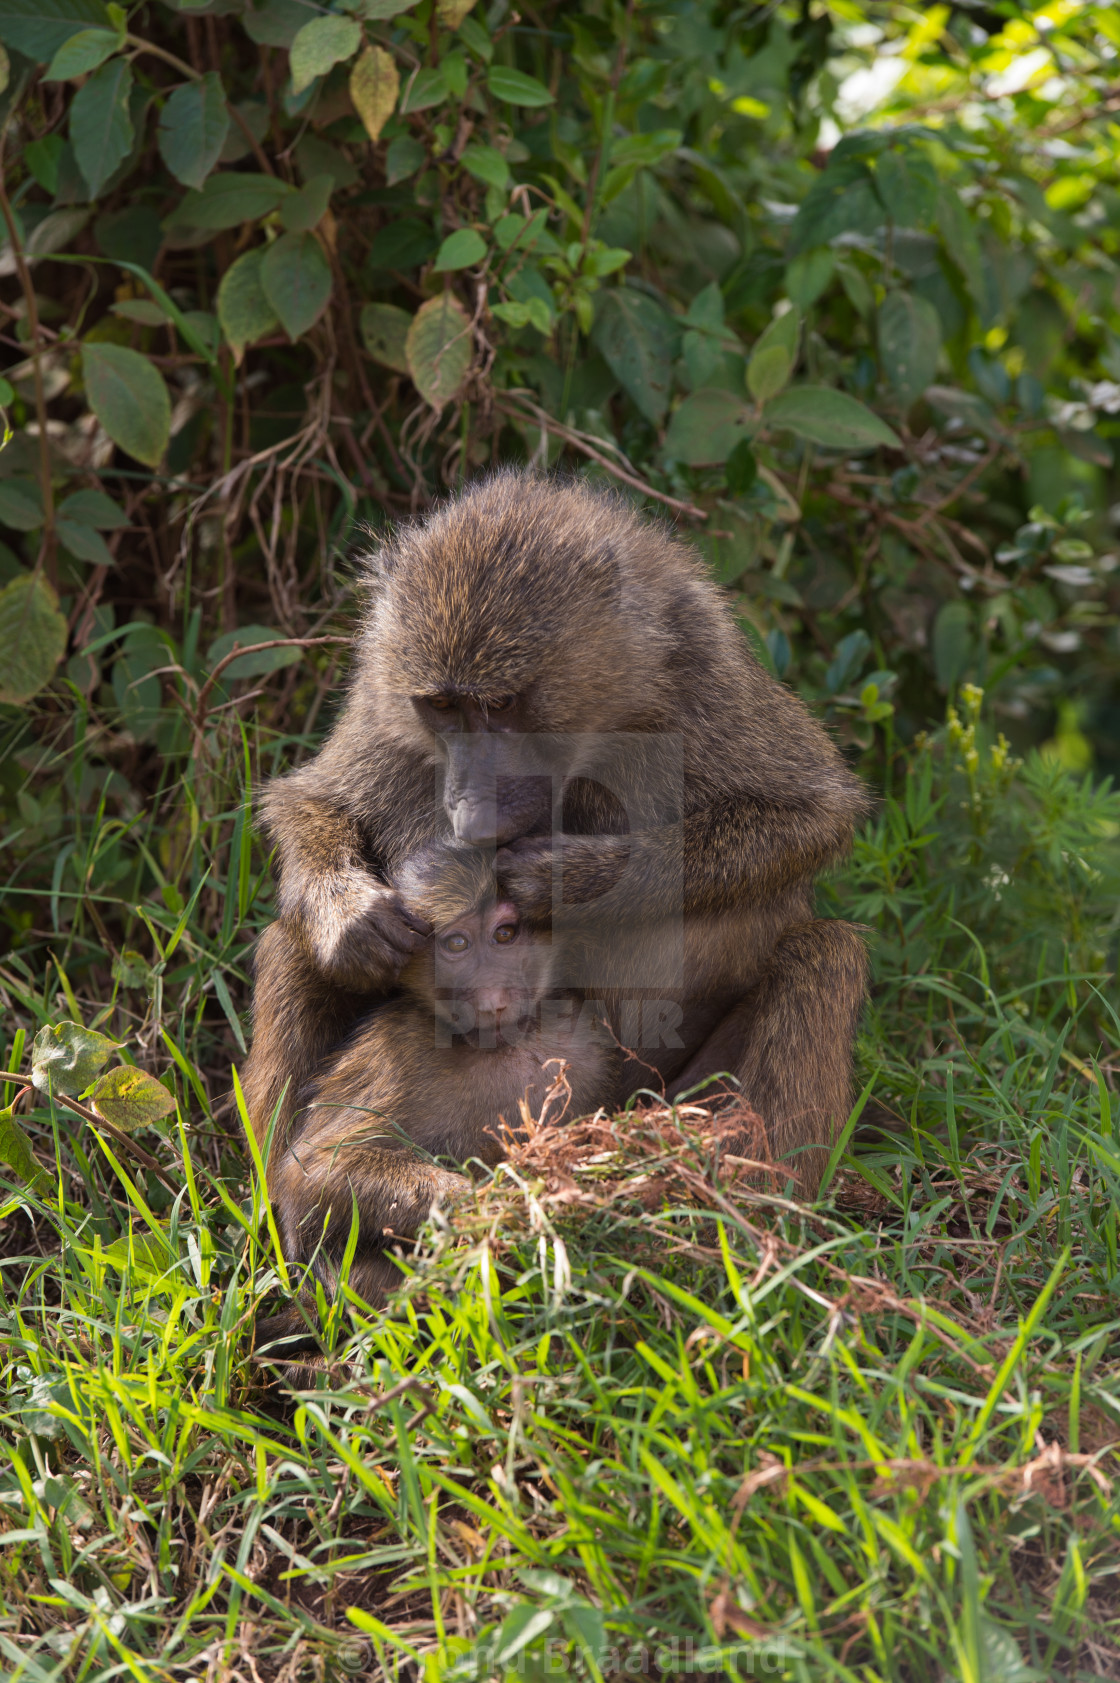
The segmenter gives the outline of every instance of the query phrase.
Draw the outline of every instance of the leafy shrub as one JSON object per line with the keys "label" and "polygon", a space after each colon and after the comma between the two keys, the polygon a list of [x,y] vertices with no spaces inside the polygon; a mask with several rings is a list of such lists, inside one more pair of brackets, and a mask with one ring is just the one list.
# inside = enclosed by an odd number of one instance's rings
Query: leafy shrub
{"label": "leafy shrub", "polygon": [[[1098,774],[1117,770],[1120,576],[1111,525],[1120,406],[1115,99],[1120,29],[1115,8],[586,0],[513,9],[506,0],[0,1],[0,402],[13,434],[0,454],[0,795],[6,1091],[0,1112],[3,1574],[13,1590],[0,1643],[17,1676],[167,1672],[341,1677],[402,1664],[425,1675],[608,1674],[639,1653],[668,1670],[774,1662],[790,1675],[1020,1677],[1115,1672],[1115,1336],[1120,1190],[1115,1113],[1118,802]],[[394,1314],[328,1326],[347,1362],[287,1412],[262,1395],[247,1329],[278,1274],[258,1176],[235,1133],[229,1066],[244,1056],[249,947],[271,904],[252,819],[258,780],[312,751],[345,668],[348,547],[501,460],[581,471],[645,498],[695,540],[762,660],[807,696],[884,798],[824,903],[873,926],[878,975],[861,1051],[873,1102],[855,1153],[841,1142],[833,1212],[728,1201],[711,1152],[610,1120],[569,1186],[499,1180],[438,1233]]]}

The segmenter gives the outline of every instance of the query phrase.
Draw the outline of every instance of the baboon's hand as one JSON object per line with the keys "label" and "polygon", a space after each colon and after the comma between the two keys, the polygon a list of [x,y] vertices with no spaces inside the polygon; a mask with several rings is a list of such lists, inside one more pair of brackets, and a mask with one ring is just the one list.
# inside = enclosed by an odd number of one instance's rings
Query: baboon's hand
{"label": "baboon's hand", "polygon": [[334,879],[327,893],[317,894],[304,911],[305,928],[318,965],[338,985],[370,991],[392,987],[406,963],[430,935],[433,927],[424,918],[409,910],[396,890],[378,882],[366,872],[354,871]]}
{"label": "baboon's hand", "polygon": [[[611,899],[630,860],[634,837],[580,836],[559,839],[555,844],[550,837],[524,837],[496,851],[495,868],[501,892],[511,900],[528,923],[545,923],[559,908],[594,907],[606,915],[618,917],[620,908],[617,898]],[[560,865],[559,885],[555,876],[555,866]]]}
{"label": "baboon's hand", "polygon": [[554,872],[555,858],[552,839],[548,837],[524,837],[511,842],[498,850],[495,856],[495,870],[501,892],[510,899],[527,921],[544,921],[553,912]]}

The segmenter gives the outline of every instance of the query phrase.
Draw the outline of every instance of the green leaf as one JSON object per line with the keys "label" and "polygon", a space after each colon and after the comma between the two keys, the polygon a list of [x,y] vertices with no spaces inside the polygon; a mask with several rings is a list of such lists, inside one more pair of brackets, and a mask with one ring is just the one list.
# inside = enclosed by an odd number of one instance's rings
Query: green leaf
{"label": "green leaf", "polygon": [[130,1274],[136,1285],[148,1289],[156,1286],[175,1264],[177,1259],[168,1239],[149,1231],[122,1236],[103,1249],[104,1261],[117,1269]]}
{"label": "green leaf", "polygon": [[412,8],[417,4],[417,0],[359,0],[352,8],[363,18],[370,21],[382,21],[391,19]]}
{"label": "green leaf", "polygon": [[99,0],[0,0],[0,39],[4,44],[38,63],[47,63],[72,36],[90,27],[108,28],[110,21],[105,5]]}
{"label": "green leaf", "polygon": [[23,703],[30,699],[49,681],[65,651],[68,635],[67,621],[59,611],[56,593],[41,575],[22,573],[0,589],[0,646],[4,651],[3,665],[0,669],[0,703]]}
{"label": "green leaf", "polygon": [[82,369],[88,403],[112,440],[137,460],[152,468],[158,465],[166,449],[170,430],[171,407],[168,389],[160,372],[146,357],[128,348],[107,343],[85,342],[82,351]]}
{"label": "green leaf", "polygon": [[942,238],[949,254],[963,275],[974,302],[982,309],[986,294],[983,258],[978,235],[973,219],[957,191],[945,183],[941,189],[938,208],[938,221]]}
{"label": "green leaf", "polygon": [[350,97],[371,141],[375,143],[379,140],[384,125],[395,110],[400,90],[400,78],[395,62],[391,55],[382,47],[366,47],[355,64],[349,79]]}
{"label": "green leaf", "polygon": [[541,252],[558,252],[561,248],[546,229],[547,212],[543,207],[528,218],[516,213],[509,213],[499,218],[493,229],[495,240],[501,250],[509,252],[515,245],[518,261],[539,244]]}
{"label": "green leaf", "polygon": [[550,331],[556,315],[556,303],[550,287],[538,268],[529,265],[509,276],[507,284],[513,299],[529,308],[529,320],[535,323],[544,322],[540,330],[546,333]]}
{"label": "green leaf", "polygon": [[112,682],[115,699],[125,727],[138,741],[150,740],[164,716],[161,710],[161,686],[159,678],[152,675],[175,657],[154,627],[141,623],[129,628],[129,633],[112,668]]}
{"label": "green leaf", "polygon": [[691,302],[684,318],[690,327],[705,330],[710,333],[716,334],[723,328],[725,316],[723,297],[718,282],[711,282],[696,295]]}
{"label": "green leaf", "polygon": [[310,183],[314,178],[325,174],[331,177],[335,190],[344,190],[357,184],[360,179],[360,173],[356,167],[339,149],[311,133],[305,135],[296,148],[296,160],[303,182]]}
{"label": "green leaf", "polygon": [[822,295],[832,280],[835,270],[835,263],[832,251],[827,246],[807,251],[792,260],[786,269],[785,288],[787,296],[802,310],[806,309]]}
{"label": "green leaf", "polygon": [[407,335],[413,319],[409,313],[395,305],[375,302],[363,307],[360,319],[360,329],[366,349],[375,361],[405,374],[411,373],[406,348]]}
{"label": "green leaf", "polygon": [[691,466],[716,465],[725,461],[742,440],[751,438],[756,425],[748,405],[734,393],[719,389],[702,389],[684,400],[671,416],[666,436],[665,455]]}
{"label": "green leaf", "polygon": [[163,234],[159,218],[148,206],[132,204],[121,209],[103,213],[97,219],[94,229],[95,237],[103,255],[117,262],[131,262],[150,272],[154,265],[163,241]]}
{"label": "green leaf", "polygon": [[[224,670],[218,682],[266,675],[303,660],[303,649],[293,646],[268,649],[263,648],[235,659]],[[207,667],[211,670],[237,647],[245,648],[275,640],[284,634],[262,624],[250,624],[221,635],[210,644],[207,655]]]}
{"label": "green leaf", "polygon": [[465,311],[450,291],[423,303],[414,317],[407,336],[406,353],[410,373],[416,388],[432,407],[438,409],[457,393],[471,365],[473,349],[470,320]]}
{"label": "green leaf", "polygon": [[535,78],[517,70],[500,65],[491,65],[487,78],[489,89],[494,98],[522,107],[539,107],[554,103],[554,98],[545,85]]}
{"label": "green leaf", "polygon": [[531,325],[546,337],[552,332],[553,317],[548,305],[539,297],[531,296],[524,300],[497,304],[492,307],[493,316],[516,329]]}
{"label": "green leaf", "polygon": [[456,231],[445,238],[441,245],[433,267],[437,272],[454,271],[479,264],[484,261],[486,254],[486,243],[474,229],[464,228]]}
{"label": "green leaf", "polygon": [[725,483],[730,494],[736,497],[745,496],[756,482],[758,478],[758,464],[748,439],[744,438],[738,441],[728,455],[725,466]]}
{"label": "green leaf", "polygon": [[902,443],[892,429],[861,402],[848,394],[829,387],[803,385],[783,393],[767,406],[764,418],[767,428],[787,430],[802,438],[828,448],[840,450],[861,450],[883,445],[899,449]]}
{"label": "green leaf", "polygon": [[0,524],[16,531],[29,531],[37,529],[44,524],[45,515],[39,485],[33,479],[21,477],[0,481]]}
{"label": "green leaf", "polygon": [[681,130],[667,129],[634,134],[616,139],[612,142],[610,156],[612,165],[650,167],[680,146],[683,137]]}
{"label": "green leaf", "polygon": [[110,306],[112,313],[144,326],[157,328],[168,325],[171,319],[163,308],[150,299],[137,298],[124,300]]}
{"label": "green leaf", "polygon": [[261,266],[260,281],[265,297],[293,342],[310,329],[323,313],[330,299],[332,280],[329,262],[318,240],[311,233],[286,233],[266,250]]}
{"label": "green leaf", "polygon": [[448,98],[449,90],[442,72],[439,68],[426,67],[419,70],[408,82],[401,104],[401,113],[413,113],[442,103]]}
{"label": "green leaf", "polygon": [[230,125],[225,92],[221,79],[216,72],[209,72],[199,81],[186,84],[174,90],[164,105],[158,133],[159,150],[170,172],[186,186],[200,190],[217,163],[229,132]]}
{"label": "green leaf", "polygon": [[793,365],[786,345],[767,345],[754,353],[746,373],[746,381],[750,394],[764,404],[777,395],[793,373]]}
{"label": "green leaf", "polygon": [[552,1627],[555,1615],[552,1609],[534,1607],[532,1603],[525,1602],[517,1604],[506,1617],[499,1629],[493,1655],[494,1660],[504,1669],[511,1666],[511,1662],[537,1637]]}
{"label": "green leaf", "polygon": [[624,268],[634,254],[629,250],[621,247],[609,248],[598,242],[590,242],[584,254],[582,269],[584,274],[597,278],[603,278]]}
{"label": "green leaf", "polygon": [[424,165],[427,156],[424,146],[410,134],[394,137],[387,148],[385,164],[387,186],[393,186],[416,173]]}
{"label": "green leaf", "polygon": [[859,160],[845,159],[829,166],[811,187],[792,224],[787,250],[791,258],[812,248],[826,245],[839,236],[846,233],[867,234],[875,232],[886,221],[886,213],[876,194],[870,171]]}
{"label": "green leaf", "polygon": [[601,1663],[607,1647],[607,1635],[604,1615],[601,1609],[589,1603],[577,1600],[562,1610],[562,1622],[566,1633],[574,1638],[597,1665]]}
{"label": "green leaf", "polygon": [[878,313],[878,346],[883,371],[905,407],[909,407],[924,392],[936,375],[941,339],[940,319],[934,306],[923,296],[893,291],[885,300]]}
{"label": "green leaf", "polygon": [[289,49],[301,28],[315,15],[309,0],[267,0],[266,4],[255,9],[246,8],[242,20],[246,32],[255,43]]}
{"label": "green leaf", "polygon": [[151,1074],[130,1066],[118,1066],[100,1077],[89,1096],[89,1101],[104,1119],[127,1133],[150,1125],[174,1111],[175,1101],[171,1093]]}
{"label": "green leaf", "polygon": [[36,1035],[32,1049],[32,1084],[40,1092],[76,1096],[89,1087],[110,1057],[118,1048],[118,1044],[107,1037],[71,1021],[65,1021],[55,1026],[44,1026]]}
{"label": "green leaf", "polygon": [[597,348],[643,415],[656,425],[667,410],[671,379],[672,327],[669,318],[659,304],[647,294],[631,287],[620,287],[608,293],[604,299],[592,335]]}
{"label": "green leaf", "polygon": [[169,220],[169,224],[220,230],[235,227],[247,221],[255,221],[277,209],[290,190],[286,183],[264,174],[224,171],[210,177],[202,191],[189,192]]}
{"label": "green leaf", "polygon": [[292,42],[290,50],[290,68],[293,94],[299,94],[318,77],[324,75],[337,63],[348,59],[357,51],[362,39],[361,25],[357,20],[333,14],[313,18],[301,27]]}
{"label": "green leaf", "polygon": [[66,143],[62,134],[54,133],[27,143],[23,150],[23,159],[37,183],[52,198],[57,194],[60,166]]}
{"label": "green leaf", "polygon": [[122,38],[116,31],[100,29],[85,29],[72,36],[58,49],[43,76],[43,81],[62,81],[84,75],[96,68],[122,46]]}
{"label": "green leaf", "polygon": [[460,159],[461,166],[476,180],[499,189],[506,189],[510,180],[510,169],[505,157],[494,147],[479,143],[471,143],[464,150]]}
{"label": "green leaf", "polygon": [[102,537],[93,527],[74,521],[59,519],[56,526],[58,539],[68,553],[78,559],[97,565],[111,566],[115,564],[115,559]]}
{"label": "green leaf", "polygon": [[453,31],[457,30],[467,15],[474,7],[476,0],[437,0],[436,10],[440,25]]}
{"label": "green leaf", "polygon": [[89,221],[89,209],[78,207],[65,207],[50,211],[32,230],[26,241],[25,251],[29,261],[62,250],[71,245],[75,236]]}
{"label": "green leaf", "polygon": [[134,949],[125,948],[114,958],[111,968],[112,979],[126,989],[143,988],[150,989],[154,981],[153,967],[143,955]]}
{"label": "green leaf", "polygon": [[751,395],[761,402],[768,402],[786,385],[795,365],[800,331],[800,313],[795,305],[772,321],[758,340],[751,355],[747,370],[747,385]]}
{"label": "green leaf", "polygon": [[175,326],[190,346],[209,360],[216,356],[220,342],[220,325],[214,312],[199,310],[188,310],[181,313]]}
{"label": "green leaf", "polygon": [[115,58],[93,73],[75,95],[71,104],[69,132],[78,166],[88,186],[91,198],[96,198],[102,187],[132,150],[134,132],[128,104],[134,81],[131,68],[123,58]]}
{"label": "green leaf", "polygon": [[370,260],[371,268],[383,270],[408,270],[416,267],[438,250],[438,242],[429,223],[410,217],[403,217],[398,221],[389,223],[373,239]]}
{"label": "green leaf", "polygon": [[234,351],[235,361],[240,364],[245,348],[273,330],[278,324],[277,314],[265,295],[261,279],[261,268],[266,248],[259,247],[242,254],[226,271],[218,288],[217,311],[223,333]]}
{"label": "green leaf", "polygon": [[932,640],[935,671],[938,684],[944,689],[950,689],[960,681],[970,666],[974,651],[973,618],[971,610],[965,602],[957,600],[943,604],[935,619]]}
{"label": "green leaf", "polygon": [[281,206],[280,217],[284,228],[290,232],[309,232],[319,225],[328,208],[334,185],[334,177],[329,174],[320,174],[307,181],[301,189],[288,195]]}
{"label": "green leaf", "polygon": [[890,148],[879,156],[875,164],[875,181],[878,193],[894,223],[902,228],[916,228],[928,226],[937,214],[939,183],[935,167],[930,159],[914,151],[904,153]]}
{"label": "green leaf", "polygon": [[50,1178],[34,1157],[32,1142],[14,1115],[13,1106],[0,1110],[0,1161],[8,1166],[22,1183],[32,1188],[49,1183]]}
{"label": "green leaf", "polygon": [[939,385],[929,385],[925,394],[927,399],[938,411],[991,438],[1004,437],[1004,431],[997,415],[988,403],[977,394]]}

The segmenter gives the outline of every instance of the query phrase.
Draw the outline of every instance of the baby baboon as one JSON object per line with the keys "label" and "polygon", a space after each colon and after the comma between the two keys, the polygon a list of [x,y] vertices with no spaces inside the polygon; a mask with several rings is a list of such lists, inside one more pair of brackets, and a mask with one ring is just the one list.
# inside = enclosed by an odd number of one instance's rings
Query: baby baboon
{"label": "baby baboon", "polygon": [[813,876],[844,853],[868,802],[864,789],[799,699],[762,669],[702,562],[664,528],[591,485],[502,471],[400,532],[368,561],[369,603],[346,706],[317,757],[267,789],[264,814],[280,853],[279,916],[258,947],[253,1046],[245,1077],[251,1115],[262,1138],[279,1106],[277,1153],[283,1153],[297,1098],[320,1061],[390,992],[428,930],[391,882],[404,861],[428,841],[451,838],[495,849],[500,888],[528,924],[550,919],[563,947],[560,984],[606,1015],[619,1039],[638,1053],[603,1103],[661,1078],[672,1095],[724,1069],[737,1077],[804,1196],[815,1192],[834,1131],[850,1109],[851,1046],[866,987],[863,942],[853,926],[813,917]]}
{"label": "baby baboon", "polygon": [[527,1101],[534,1116],[592,1112],[615,1083],[609,1037],[586,1013],[576,1017],[570,998],[549,995],[554,949],[548,932],[528,929],[512,904],[497,898],[491,859],[468,846],[433,843],[405,863],[393,881],[405,904],[434,926],[434,935],[407,962],[399,978],[401,993],[364,1017],[303,1091],[288,1146],[272,1153],[267,1179],[286,1258],[296,1266],[313,1260],[329,1295],[358,1210],[361,1234],[349,1277],[355,1292],[376,1303],[399,1274],[384,1252],[392,1238],[413,1236],[437,1199],[448,1200],[470,1183],[433,1162],[438,1158],[494,1164],[503,1156],[503,1132],[518,1133],[519,1101]]}

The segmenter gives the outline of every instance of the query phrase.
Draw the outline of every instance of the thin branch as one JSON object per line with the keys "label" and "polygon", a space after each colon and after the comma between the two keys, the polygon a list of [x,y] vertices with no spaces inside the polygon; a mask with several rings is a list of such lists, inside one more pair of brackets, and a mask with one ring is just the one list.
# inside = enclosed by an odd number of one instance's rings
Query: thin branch
{"label": "thin branch", "polygon": [[[615,477],[637,490],[643,495],[660,502],[693,519],[708,520],[709,512],[690,503],[675,498],[654,488],[631,471],[626,471],[611,460],[592,444],[588,436],[558,422],[535,404],[527,402],[523,410],[502,401],[518,394],[506,392],[495,394],[495,408],[510,417],[533,421],[597,462]],[[532,412],[526,415],[525,408]]]}

